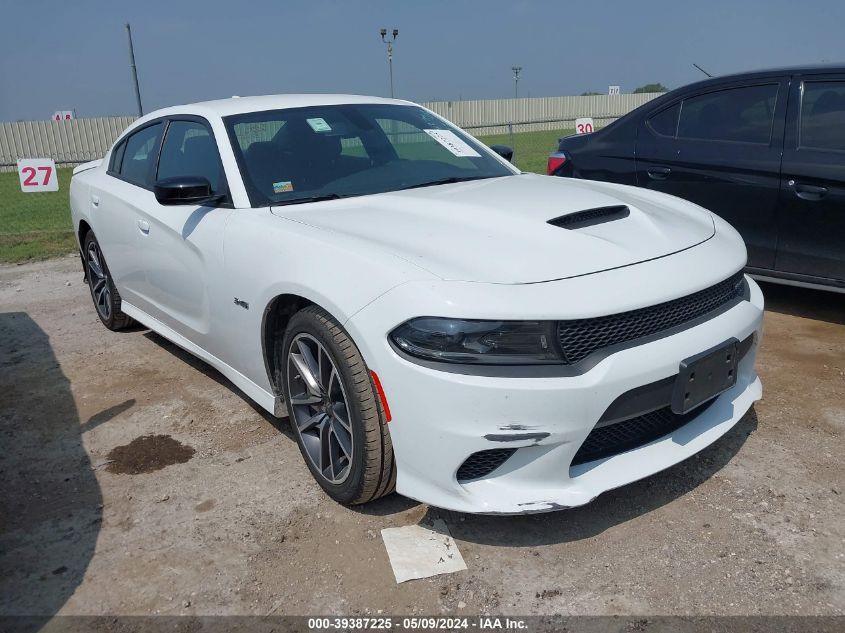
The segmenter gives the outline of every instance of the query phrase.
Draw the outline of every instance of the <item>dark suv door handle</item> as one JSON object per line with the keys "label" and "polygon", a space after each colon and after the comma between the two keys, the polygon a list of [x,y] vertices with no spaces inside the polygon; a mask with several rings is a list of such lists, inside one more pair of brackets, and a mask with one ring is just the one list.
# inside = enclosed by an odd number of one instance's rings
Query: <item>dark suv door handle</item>
{"label": "dark suv door handle", "polygon": [[810,201],[816,201],[821,199],[827,194],[828,190],[827,187],[810,185],[798,183],[791,179],[787,184],[792,187],[795,193],[799,198]]}
{"label": "dark suv door handle", "polygon": [[650,178],[656,180],[664,180],[671,173],[671,169],[667,167],[653,167],[649,169],[648,168],[647,173]]}

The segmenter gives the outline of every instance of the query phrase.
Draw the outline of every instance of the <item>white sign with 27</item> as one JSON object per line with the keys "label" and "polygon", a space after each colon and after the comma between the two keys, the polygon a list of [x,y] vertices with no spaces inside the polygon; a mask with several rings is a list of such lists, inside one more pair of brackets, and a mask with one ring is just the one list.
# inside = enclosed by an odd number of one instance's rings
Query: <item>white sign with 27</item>
{"label": "white sign with 27", "polygon": [[59,185],[54,160],[50,158],[37,158],[33,159],[18,159],[17,166],[21,189],[24,192],[53,192],[58,191]]}

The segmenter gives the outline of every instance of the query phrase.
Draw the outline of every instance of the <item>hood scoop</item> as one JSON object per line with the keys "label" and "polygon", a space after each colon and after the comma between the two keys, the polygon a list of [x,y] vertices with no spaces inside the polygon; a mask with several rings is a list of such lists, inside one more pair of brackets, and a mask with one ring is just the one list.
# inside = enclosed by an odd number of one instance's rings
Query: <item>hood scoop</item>
{"label": "hood scoop", "polygon": [[630,215],[630,211],[627,205],[616,205],[612,206],[600,207],[567,214],[547,221],[547,223],[558,227],[573,230],[578,229],[623,219]]}

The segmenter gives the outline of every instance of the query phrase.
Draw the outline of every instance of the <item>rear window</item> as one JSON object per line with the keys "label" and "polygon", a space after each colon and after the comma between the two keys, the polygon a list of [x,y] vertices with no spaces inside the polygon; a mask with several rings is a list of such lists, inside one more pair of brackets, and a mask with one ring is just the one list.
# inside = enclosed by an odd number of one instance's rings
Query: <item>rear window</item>
{"label": "rear window", "polygon": [[734,88],[705,94],[685,99],[682,103],[678,127],[678,138],[768,144],[770,141],[779,84],[771,84]]}
{"label": "rear window", "polygon": [[815,149],[845,151],[845,82],[804,82],[802,94],[799,147]]}

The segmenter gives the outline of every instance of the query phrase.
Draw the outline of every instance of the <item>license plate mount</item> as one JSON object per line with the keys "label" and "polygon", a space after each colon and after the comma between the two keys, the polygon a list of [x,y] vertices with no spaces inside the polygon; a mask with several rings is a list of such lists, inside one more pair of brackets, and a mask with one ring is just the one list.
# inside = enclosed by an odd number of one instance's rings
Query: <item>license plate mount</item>
{"label": "license plate mount", "polygon": [[715,347],[681,361],[677,378],[674,385],[671,409],[675,414],[684,414],[734,386],[737,380],[738,348],[738,340],[733,338]]}

